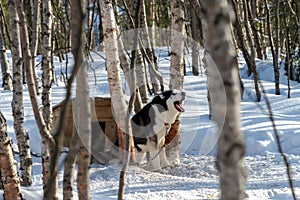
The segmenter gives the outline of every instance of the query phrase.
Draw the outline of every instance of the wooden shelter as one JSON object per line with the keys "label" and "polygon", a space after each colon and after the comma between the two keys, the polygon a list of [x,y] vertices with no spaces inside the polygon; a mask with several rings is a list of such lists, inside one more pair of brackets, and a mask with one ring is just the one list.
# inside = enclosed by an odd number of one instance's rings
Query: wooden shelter
{"label": "wooden shelter", "polygon": [[[91,123],[92,131],[92,156],[97,158],[97,160],[103,160],[104,157],[106,157],[105,160],[109,159],[106,154],[103,153],[108,149],[113,146],[113,145],[117,140],[117,126],[112,112],[111,103],[111,98],[100,97],[96,97],[93,99],[91,99],[91,111],[92,125]],[[64,146],[69,147],[71,141],[72,135],[76,127],[74,124],[73,115],[73,106],[74,98],[69,105],[67,116],[65,132]],[[61,109],[63,102],[61,102],[54,106],[53,107],[53,113],[54,127],[57,127],[58,121],[60,117]]]}

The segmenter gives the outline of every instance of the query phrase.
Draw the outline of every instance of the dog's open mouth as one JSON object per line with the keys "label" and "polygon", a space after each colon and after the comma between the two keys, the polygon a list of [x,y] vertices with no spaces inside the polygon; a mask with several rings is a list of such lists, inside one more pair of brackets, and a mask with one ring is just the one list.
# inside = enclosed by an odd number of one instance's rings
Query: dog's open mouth
{"label": "dog's open mouth", "polygon": [[175,108],[180,112],[184,112],[185,111],[182,105],[182,102],[180,101],[175,101],[174,104]]}

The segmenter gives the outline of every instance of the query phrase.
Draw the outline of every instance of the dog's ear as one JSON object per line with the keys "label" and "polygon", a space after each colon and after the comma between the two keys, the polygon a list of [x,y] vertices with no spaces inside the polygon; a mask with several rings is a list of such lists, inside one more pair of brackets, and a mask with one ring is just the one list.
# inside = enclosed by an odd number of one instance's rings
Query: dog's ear
{"label": "dog's ear", "polygon": [[169,98],[168,94],[166,97],[165,93],[166,92],[162,93],[154,97],[151,102],[152,105],[159,105],[158,107],[158,111],[161,113],[169,109],[168,108],[168,107],[166,103],[167,99],[168,98]]}
{"label": "dog's ear", "polygon": [[160,97],[164,95],[161,94],[156,96],[152,99],[153,104],[154,103],[159,102],[163,99],[165,98]]}

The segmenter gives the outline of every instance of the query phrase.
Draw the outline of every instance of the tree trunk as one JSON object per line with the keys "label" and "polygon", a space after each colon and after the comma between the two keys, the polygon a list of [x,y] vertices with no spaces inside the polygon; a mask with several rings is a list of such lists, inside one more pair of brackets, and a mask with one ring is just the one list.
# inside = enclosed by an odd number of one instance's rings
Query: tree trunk
{"label": "tree trunk", "polygon": [[132,44],[133,42],[132,50],[135,54],[134,64],[135,64],[134,68],[136,73],[136,80],[137,88],[139,89],[139,93],[141,97],[143,103],[148,103],[149,100],[147,87],[146,70],[142,54],[140,49],[141,47],[138,42],[136,46],[134,43],[136,42],[134,40],[138,39],[141,35],[141,28],[146,28],[145,25],[145,13],[142,6],[143,6],[143,0],[133,0],[132,3],[132,12],[134,15],[135,26],[134,27],[134,32],[138,32],[137,34],[137,38],[132,37]]}
{"label": "tree trunk", "polygon": [[[101,14],[102,23],[103,27],[105,48],[106,58],[106,62],[108,77],[109,87],[110,89],[111,99],[113,107],[112,107],[115,119],[117,125],[120,130],[118,136],[120,141],[124,141],[125,122],[126,110],[126,103],[124,97],[121,81],[119,66],[118,45],[117,41],[116,26],[112,3],[110,0],[100,0]],[[120,148],[124,149],[125,146],[124,143],[120,143]]]}
{"label": "tree trunk", "polygon": [[274,1],[275,17],[275,28],[274,26],[275,32],[275,55],[273,55],[274,69],[275,88],[275,93],[276,95],[280,95],[280,80],[279,63],[279,42],[280,44],[279,37],[279,28],[280,30],[279,21],[279,15],[280,5],[280,1]]}
{"label": "tree trunk", "polygon": [[3,24],[1,18],[0,20],[0,57],[1,62],[2,80],[2,86],[4,90],[12,90],[12,77],[10,71],[10,66],[8,61],[8,57],[7,57],[5,44],[4,37],[4,29]]}
{"label": "tree trunk", "polygon": [[245,185],[245,176],[243,164],[243,158],[245,151],[245,147],[243,143],[243,138],[240,129],[240,121],[239,110],[240,98],[238,90],[238,81],[236,61],[236,55],[235,55],[231,37],[230,26],[231,21],[233,18],[231,10],[225,0],[212,0],[210,1],[202,1],[202,3],[204,14],[208,24],[208,31],[207,44],[212,58],[208,64],[208,68],[212,73],[213,82],[209,85],[211,93],[212,100],[216,107],[215,123],[217,123],[220,135],[218,143],[217,165],[220,175],[221,199],[244,199]]}
{"label": "tree trunk", "polygon": [[4,188],[4,199],[11,200],[19,200],[23,199],[21,194],[19,177],[17,175],[17,171],[14,162],[13,152],[11,144],[11,140],[7,135],[7,128],[6,121],[4,117],[0,111],[0,143],[1,147],[0,158],[0,168],[1,176]]}
{"label": "tree trunk", "polygon": [[13,92],[12,109],[14,121],[14,129],[18,143],[18,145],[20,156],[20,164],[22,183],[20,183],[24,186],[30,186],[32,182],[32,162],[29,143],[29,136],[25,129],[24,122],[24,117],[23,94],[23,61],[21,49],[19,18],[15,7],[14,0],[9,0],[8,3],[9,3],[10,27],[11,27],[10,31],[11,39],[11,44],[12,50],[11,48],[13,67]]}
{"label": "tree trunk", "polygon": [[[269,41],[270,46],[272,54],[273,60],[275,85],[275,94],[278,95],[280,94],[279,81],[279,76],[278,59],[278,54],[276,54],[277,50],[276,51],[276,47],[274,47],[274,42],[271,27],[270,11],[268,7],[268,1],[266,0],[264,0],[265,7],[266,11],[267,19],[267,26]],[[275,45],[277,46],[278,44],[277,39]],[[277,5],[276,0],[275,5],[275,6]],[[277,10],[277,8],[274,9]],[[278,26],[274,27],[277,28],[277,27]],[[277,18],[276,16],[275,19]]]}
{"label": "tree trunk", "polygon": [[126,141],[124,157],[120,174],[119,183],[118,196],[118,200],[123,200],[123,199],[125,188],[126,172],[128,168],[130,160],[131,142],[131,138],[133,137],[131,121],[130,116],[132,112],[135,99],[136,96],[135,91],[131,91],[131,96],[129,101],[127,114],[125,119],[126,123]]}
{"label": "tree trunk", "polygon": [[146,70],[143,59],[142,54],[139,48],[139,44],[137,48],[135,51],[136,55],[135,62],[135,67],[134,67],[136,75],[136,80],[137,88],[139,89],[139,93],[141,97],[142,101],[142,103],[148,103],[149,100],[147,86],[146,71]]}
{"label": "tree trunk", "polygon": [[71,200],[73,199],[74,175],[74,171],[76,163],[77,156],[79,147],[78,138],[78,134],[75,125],[74,125],[72,137],[69,149],[69,151],[64,164],[63,184],[63,200]]}
{"label": "tree trunk", "polygon": [[77,87],[75,104],[78,111],[78,120],[76,124],[76,128],[80,139],[79,141],[78,158],[78,167],[77,182],[78,194],[79,200],[86,200],[90,199],[89,184],[89,175],[91,144],[91,119],[90,102],[89,93],[88,78],[87,69],[88,65],[83,63],[78,73],[77,78]]}
{"label": "tree trunk", "polygon": [[255,22],[257,19],[257,13],[256,9],[257,3],[252,3],[257,1],[255,0],[251,0],[253,1],[246,1],[246,4],[243,5],[246,6],[248,15],[248,21],[249,19],[248,25],[250,22],[251,32],[252,32],[254,45],[256,49],[256,53],[258,58],[261,59],[263,59],[262,51],[261,47],[260,40],[258,33],[258,31],[256,27],[256,22]]}
{"label": "tree trunk", "polygon": [[149,12],[148,18],[149,36],[152,50],[156,44],[156,37],[155,39],[156,31],[155,20],[156,8],[156,4],[155,0],[151,0],[146,2],[150,6],[146,6],[146,9],[148,9],[148,14]]}
{"label": "tree trunk", "polygon": [[[153,46],[153,44],[151,41],[150,37],[154,38],[154,34],[153,36],[155,30],[153,24],[149,29],[147,19],[149,16],[146,17],[146,10],[145,3],[147,3],[143,0],[141,0],[141,15],[140,13],[141,20],[140,18],[141,28],[142,28],[140,32],[141,40],[139,40],[143,43],[139,45],[143,48],[143,52],[145,50],[143,53],[148,63],[149,72],[152,88],[152,92],[156,95],[159,90],[159,84],[161,87],[161,91],[163,91],[163,80],[159,72],[158,73],[158,68],[156,60],[157,60],[155,54]],[[153,14],[150,13],[150,16],[153,17]],[[149,5],[153,8],[154,5]],[[153,35],[150,35],[150,31],[151,33]],[[154,4],[154,2],[150,3],[152,4],[153,3]],[[157,83],[160,82],[160,84]]]}
{"label": "tree trunk", "polygon": [[[37,53],[39,42],[40,24],[40,14],[41,0],[35,0],[33,1],[32,12],[32,38],[30,47],[31,47],[32,62],[32,66],[33,74],[35,82],[36,90],[37,94],[39,94],[40,82],[40,80],[37,73],[36,66],[36,61]],[[53,24],[49,24],[49,28],[51,25]],[[45,13],[42,14],[45,16]]]}
{"label": "tree trunk", "polygon": [[[42,44],[41,42],[42,64],[42,88],[43,86],[42,95],[42,103],[43,107],[42,108],[43,118],[49,132],[52,132],[53,121],[52,102],[52,94],[53,72],[53,68],[51,60],[52,38],[52,6],[50,0],[46,0],[42,2],[42,11],[43,19],[41,37]],[[45,163],[44,168],[46,168],[47,175],[44,179],[46,185],[50,178],[50,167],[49,162],[46,161],[51,157],[50,152],[53,152],[52,146],[48,144],[47,139],[42,136],[41,143],[42,159]],[[57,190],[58,186],[58,180],[54,179],[52,183],[51,183],[54,190]],[[35,77],[34,79],[36,84],[37,80],[38,81]],[[37,84],[36,86],[37,90],[38,88]],[[55,195],[53,198],[57,198]]]}
{"label": "tree trunk", "polygon": [[199,19],[200,15],[200,8],[198,0],[190,0],[190,5],[191,23],[192,41],[192,71],[195,76],[198,76],[199,74],[199,52],[200,48],[201,32],[201,20]]}
{"label": "tree trunk", "polygon": [[[212,107],[213,107],[210,96],[209,88],[208,85],[210,80],[211,82],[210,76],[208,72],[208,68],[207,64],[208,64],[207,58],[208,60],[207,39],[208,35],[207,28],[207,24],[206,19],[205,21],[203,17],[201,17],[201,24],[202,34],[203,34],[201,39],[202,39],[201,43],[203,44],[204,51],[204,55],[202,59],[203,65],[205,72],[205,74],[207,78],[206,82],[207,88],[207,92],[208,110],[208,116],[210,120],[212,116]],[[201,1],[199,0],[200,6],[202,9]]]}
{"label": "tree trunk", "polygon": [[[183,7],[184,1],[182,0],[171,0],[172,23],[171,36],[171,60],[170,75],[170,79],[169,88],[174,89],[183,90],[184,68],[183,58],[184,56],[184,11]],[[180,126],[179,115],[178,115],[175,123],[171,125],[171,130],[173,129],[176,131],[169,131],[169,137],[174,138],[171,143],[166,146],[166,154],[170,162],[176,163],[180,163],[179,147],[180,141],[180,129],[179,131]]]}
{"label": "tree trunk", "polygon": [[236,31],[237,36],[238,44],[243,54],[243,56],[246,62],[248,69],[248,75],[249,77],[252,73],[252,70],[251,65],[252,67],[250,56],[249,54],[247,45],[243,30],[241,25],[241,21],[239,13],[238,2],[240,1],[235,0],[231,0],[234,11],[236,18],[236,20],[234,24],[233,24]]}
{"label": "tree trunk", "polygon": [[[80,66],[80,67],[76,76],[76,98],[73,105],[73,111],[75,118],[74,119],[75,128],[78,134],[78,167],[77,179],[78,199],[81,200],[90,199],[89,184],[90,150],[91,152],[91,113],[89,89],[88,80],[88,70],[87,72],[88,64],[84,57],[84,50],[86,42],[85,37],[85,15],[86,13],[84,0],[78,0],[72,2],[71,8],[72,26],[72,52],[76,65]],[[78,43],[78,37],[81,37],[81,41],[82,42]],[[76,16],[80,16],[77,19]]]}
{"label": "tree trunk", "polygon": [[42,43],[42,84],[43,88],[42,97],[42,102],[43,106],[42,110],[44,119],[47,126],[48,130],[52,130],[53,123],[52,102],[52,94],[53,72],[53,68],[51,60],[51,54],[52,44],[51,46],[52,38],[52,10],[51,1],[47,0],[43,2],[43,12],[42,35],[41,33]]}
{"label": "tree trunk", "polygon": [[254,43],[252,38],[253,36],[252,31],[251,31],[248,19],[249,19],[248,14],[247,5],[247,1],[245,0],[243,0],[244,16],[244,20],[246,33],[249,46],[251,52],[250,57],[251,70],[253,74],[255,89],[258,103],[259,101],[260,103],[261,97],[258,81],[258,73],[257,73],[255,60],[256,52],[254,47]]}
{"label": "tree trunk", "polygon": [[172,23],[171,36],[171,60],[170,75],[170,79],[169,88],[172,89],[179,89],[179,90],[183,89],[183,81],[184,77],[183,73],[184,69],[183,65],[184,49],[184,12],[183,7],[184,1],[182,0],[171,0]]}
{"label": "tree trunk", "polygon": [[[136,87],[136,81],[133,81],[134,78],[135,80],[135,72],[134,68],[132,69],[131,63],[129,58],[127,56],[122,39],[120,38],[122,37],[118,37],[118,55],[120,59],[120,64],[124,74],[127,84],[129,85],[130,91],[134,91]],[[137,91],[134,105],[134,111],[137,112],[142,108],[142,100],[140,95]]]}

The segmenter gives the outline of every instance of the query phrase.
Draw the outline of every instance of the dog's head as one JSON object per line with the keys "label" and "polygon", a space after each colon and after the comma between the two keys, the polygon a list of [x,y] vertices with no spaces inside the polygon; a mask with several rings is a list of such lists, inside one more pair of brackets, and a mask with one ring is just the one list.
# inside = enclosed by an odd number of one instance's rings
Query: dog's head
{"label": "dog's head", "polygon": [[179,112],[180,113],[185,111],[182,105],[182,104],[185,99],[186,93],[182,91],[170,90],[163,92],[152,99],[152,104],[157,104],[161,105],[160,109],[160,112],[169,111]]}

